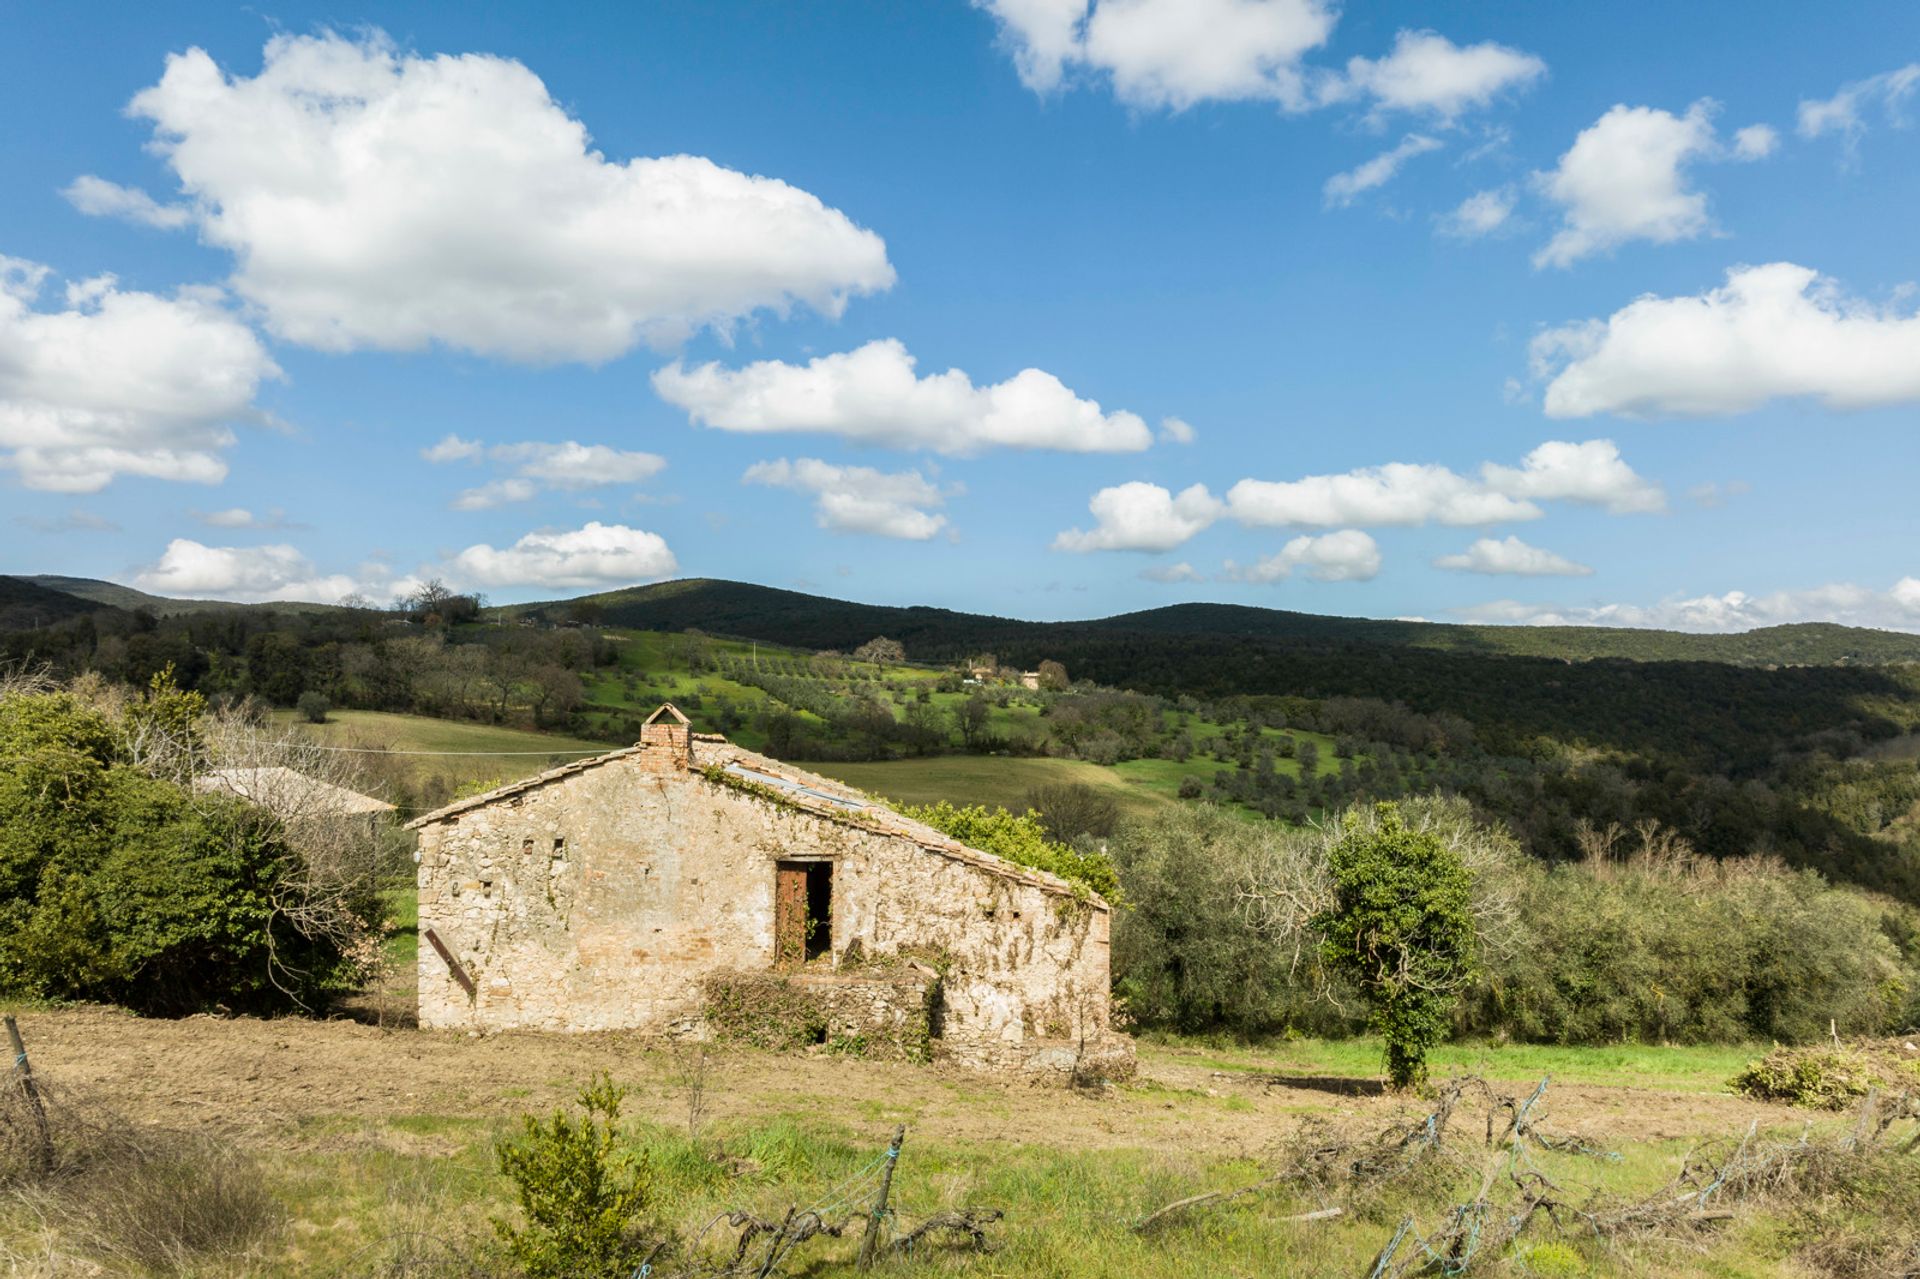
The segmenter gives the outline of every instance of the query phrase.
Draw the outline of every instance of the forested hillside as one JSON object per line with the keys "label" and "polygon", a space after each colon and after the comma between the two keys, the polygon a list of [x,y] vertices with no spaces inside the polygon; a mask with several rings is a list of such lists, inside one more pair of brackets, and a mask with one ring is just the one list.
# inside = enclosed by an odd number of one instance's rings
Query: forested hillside
{"label": "forested hillside", "polygon": [[1516,655],[1572,659],[1614,658],[1641,661],[1699,661],[1754,665],[1920,662],[1920,635],[1817,623],[1770,627],[1737,634],[1700,634],[1628,628],[1487,626],[1345,618],[1223,604],[1185,604],[1082,622],[1038,623],[931,608],[867,605],[745,583],[689,579],[556,601],[500,608],[502,616],[567,616],[584,604],[607,623],[663,632],[697,628],[713,633],[811,648],[850,648],[879,633],[899,639],[916,652],[952,656],[969,650],[1059,646],[1085,634],[1252,639],[1308,644],[1430,648],[1465,654]]}
{"label": "forested hillside", "polygon": [[77,596],[43,586],[24,578],[0,576],[0,631],[29,630],[50,625],[97,609],[100,605]]}

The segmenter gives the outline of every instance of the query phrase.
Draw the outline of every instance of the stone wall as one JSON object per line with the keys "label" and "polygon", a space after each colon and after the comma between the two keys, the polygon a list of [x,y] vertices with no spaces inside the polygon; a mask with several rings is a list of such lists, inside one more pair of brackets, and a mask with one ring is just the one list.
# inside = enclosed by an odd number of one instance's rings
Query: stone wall
{"label": "stone wall", "polygon": [[942,974],[935,1053],[970,1065],[1025,1070],[1035,1046],[1108,1042],[1108,910],[1034,876],[1011,874],[933,850],[910,838],[798,808],[705,775],[699,769],[738,752],[651,724],[645,746],[420,826],[420,928],[434,930],[476,984],[471,999],[430,946],[420,948],[419,1005],[422,1026],[575,1030],[638,1028],[673,1034],[703,1034],[704,980],[718,971],[765,972],[774,969],[774,865],[782,859],[833,863],[832,956],[916,957]]}
{"label": "stone wall", "polygon": [[881,968],[864,966],[851,971],[723,972],[709,975],[704,984],[704,1019],[707,1032],[717,1040],[741,1042],[764,1048],[800,1048],[816,1045],[873,1059],[930,1060],[933,1016],[938,993],[938,974],[924,965],[909,963]]}

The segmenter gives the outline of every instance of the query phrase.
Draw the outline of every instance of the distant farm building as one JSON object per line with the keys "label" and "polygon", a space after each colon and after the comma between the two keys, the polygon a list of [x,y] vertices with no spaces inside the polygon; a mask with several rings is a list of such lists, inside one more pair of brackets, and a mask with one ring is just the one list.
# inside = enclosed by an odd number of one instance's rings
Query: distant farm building
{"label": "distant farm building", "polygon": [[290,826],[309,821],[364,826],[370,835],[386,815],[396,811],[393,804],[328,782],[284,766],[217,768],[193,778],[193,790],[205,794],[224,794],[251,802],[276,814]]}
{"label": "distant farm building", "polygon": [[580,1031],[633,1028],[669,1035],[790,1043],[820,1042],[996,1069],[1124,1074],[1132,1068],[1131,1042],[1111,1031],[1109,1016],[1109,906],[1063,880],[973,850],[842,785],[746,751],[718,735],[696,734],[678,710],[665,705],[646,722],[638,745],[565,766],[442,808],[409,824],[419,833],[420,1021],[424,1027]]}

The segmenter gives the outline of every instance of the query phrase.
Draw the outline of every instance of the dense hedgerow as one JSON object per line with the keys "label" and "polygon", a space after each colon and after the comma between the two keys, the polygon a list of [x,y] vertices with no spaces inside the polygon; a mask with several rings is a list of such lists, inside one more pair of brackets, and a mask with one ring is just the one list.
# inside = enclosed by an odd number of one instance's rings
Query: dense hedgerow
{"label": "dense hedgerow", "polygon": [[[1910,910],[1764,858],[1709,860],[1657,836],[1625,855],[1549,867],[1527,856],[1505,831],[1475,821],[1462,801],[1416,800],[1400,804],[1410,823],[1427,822],[1451,844],[1471,853],[1483,975],[1465,991],[1453,1028],[1456,1033],[1558,1043],[1808,1041],[1827,1035],[1831,1019],[1843,1034],[1882,1034],[1914,1022],[1920,961]],[[1354,992],[1325,971],[1313,946],[1276,943],[1248,889],[1283,880],[1311,911],[1323,908],[1330,834],[1365,814],[1344,815],[1322,830],[1250,825],[1218,813],[1179,811],[1121,829],[1110,847],[1136,909],[1117,913],[1114,938],[1115,985],[1141,1024],[1190,1031],[1337,1033],[1361,1029]]]}
{"label": "dense hedgerow", "polygon": [[276,825],[236,799],[196,795],[127,761],[127,730],[153,714],[151,701],[114,719],[64,691],[0,697],[0,991],[12,996],[109,1001],[147,1012],[180,1013],[214,1006],[264,1011],[318,995],[338,977],[341,957],[326,942],[301,936],[278,907],[298,875],[299,862]]}
{"label": "dense hedgerow", "polygon": [[1835,889],[1811,871],[1792,871],[1772,859],[1711,860],[1682,852],[1667,856],[1636,856],[1620,862],[1566,865],[1520,878],[1517,906],[1529,940],[1494,968],[1467,1016],[1470,1028],[1546,1042],[1725,1042],[1749,1039],[1802,1043],[1825,1036],[1833,1023],[1846,1034],[1880,1034],[1905,1024],[1912,1005],[1916,957],[1902,954],[1884,924],[1891,909],[1856,891]]}

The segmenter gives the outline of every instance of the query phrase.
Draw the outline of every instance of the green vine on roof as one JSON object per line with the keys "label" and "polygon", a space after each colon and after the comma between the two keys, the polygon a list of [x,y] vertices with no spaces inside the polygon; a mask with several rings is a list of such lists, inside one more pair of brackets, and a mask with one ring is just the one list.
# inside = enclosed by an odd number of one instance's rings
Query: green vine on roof
{"label": "green vine on roof", "polygon": [[1049,838],[1036,813],[1014,814],[1002,808],[979,806],[957,807],[944,801],[935,804],[900,807],[902,814],[934,828],[975,849],[991,854],[1011,863],[1048,873],[1070,882],[1078,892],[1097,893],[1114,907],[1126,905],[1114,864],[1105,852],[1080,850]]}

